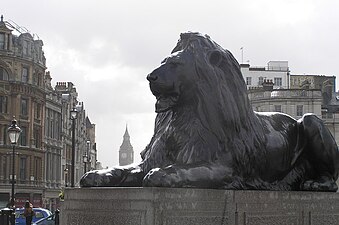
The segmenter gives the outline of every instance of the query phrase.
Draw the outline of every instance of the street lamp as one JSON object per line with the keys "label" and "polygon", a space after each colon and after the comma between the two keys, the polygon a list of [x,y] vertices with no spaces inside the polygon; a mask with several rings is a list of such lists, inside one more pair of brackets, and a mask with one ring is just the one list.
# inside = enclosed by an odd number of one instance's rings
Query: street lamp
{"label": "street lamp", "polygon": [[75,121],[77,117],[77,111],[75,107],[70,111],[70,118],[72,121],[72,157],[71,180],[71,187],[74,187],[74,183],[75,169]]}
{"label": "street lamp", "polygon": [[9,138],[12,145],[12,181],[11,200],[11,207],[14,208],[15,202],[14,183],[15,185],[15,145],[16,145],[20,135],[21,131],[21,129],[17,126],[17,122],[13,116],[13,119],[10,126],[7,131],[8,133]]}

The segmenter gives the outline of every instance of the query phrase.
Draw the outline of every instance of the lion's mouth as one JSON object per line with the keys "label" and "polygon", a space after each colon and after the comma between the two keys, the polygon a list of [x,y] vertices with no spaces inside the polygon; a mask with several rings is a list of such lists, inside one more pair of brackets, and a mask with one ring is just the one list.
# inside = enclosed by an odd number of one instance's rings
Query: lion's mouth
{"label": "lion's mouth", "polygon": [[150,82],[150,88],[152,92],[152,94],[156,97],[155,112],[159,113],[167,111],[177,104],[179,97],[179,92],[175,86],[174,84],[170,85],[162,85],[164,84]]}
{"label": "lion's mouth", "polygon": [[170,95],[156,95],[156,99],[157,99],[155,106],[155,110],[157,113],[164,112],[170,109],[175,105],[176,105],[179,98],[179,95],[174,93]]}

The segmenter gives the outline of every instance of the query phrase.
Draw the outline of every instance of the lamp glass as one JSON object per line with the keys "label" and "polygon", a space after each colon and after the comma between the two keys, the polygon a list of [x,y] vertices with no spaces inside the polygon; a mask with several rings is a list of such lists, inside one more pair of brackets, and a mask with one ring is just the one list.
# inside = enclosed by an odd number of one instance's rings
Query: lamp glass
{"label": "lamp glass", "polygon": [[74,108],[70,111],[70,115],[72,120],[77,118],[77,112],[76,108]]}
{"label": "lamp glass", "polygon": [[87,155],[83,155],[83,162],[86,163],[87,163],[88,158]]}
{"label": "lamp glass", "polygon": [[16,120],[13,120],[11,125],[8,129],[8,134],[11,144],[16,144],[18,141],[21,131],[21,130],[16,124]]}

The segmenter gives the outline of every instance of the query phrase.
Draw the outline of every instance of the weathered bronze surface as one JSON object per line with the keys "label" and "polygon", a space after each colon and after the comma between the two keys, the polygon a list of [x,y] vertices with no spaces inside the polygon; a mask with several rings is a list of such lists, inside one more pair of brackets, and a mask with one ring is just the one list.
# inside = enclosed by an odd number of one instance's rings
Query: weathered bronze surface
{"label": "weathered bronze surface", "polygon": [[145,186],[168,187],[188,187],[230,189],[289,190],[336,191],[337,187],[335,182],[338,177],[339,165],[339,151],[332,135],[319,118],[311,114],[306,114],[298,121],[285,114],[279,113],[257,113],[252,110],[247,95],[246,86],[237,61],[229,51],[222,48],[207,36],[196,33],[183,33],[171,54],[152,72],[147,77],[152,92],[157,99],[155,107],[157,113],[153,138],[141,154],[143,161],[137,166],[121,167],[89,172],[82,177],[80,183],[82,187],[103,186]]}

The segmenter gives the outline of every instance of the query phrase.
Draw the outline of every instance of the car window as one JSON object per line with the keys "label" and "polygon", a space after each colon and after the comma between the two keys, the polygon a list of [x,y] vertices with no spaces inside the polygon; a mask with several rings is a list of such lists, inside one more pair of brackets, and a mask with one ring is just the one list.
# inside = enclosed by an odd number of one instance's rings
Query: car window
{"label": "car window", "polygon": [[39,211],[38,211],[36,212],[35,213],[35,217],[39,219],[44,217],[43,213]]}
{"label": "car window", "polygon": [[25,212],[22,210],[18,211],[15,212],[15,217],[16,219],[21,218],[25,218],[23,214]]}
{"label": "car window", "polygon": [[[54,220],[54,214],[50,215],[50,216],[43,219],[41,219],[38,221],[36,221],[36,224],[44,224],[44,222],[49,221],[53,222]],[[46,223],[49,224],[51,223]]]}

